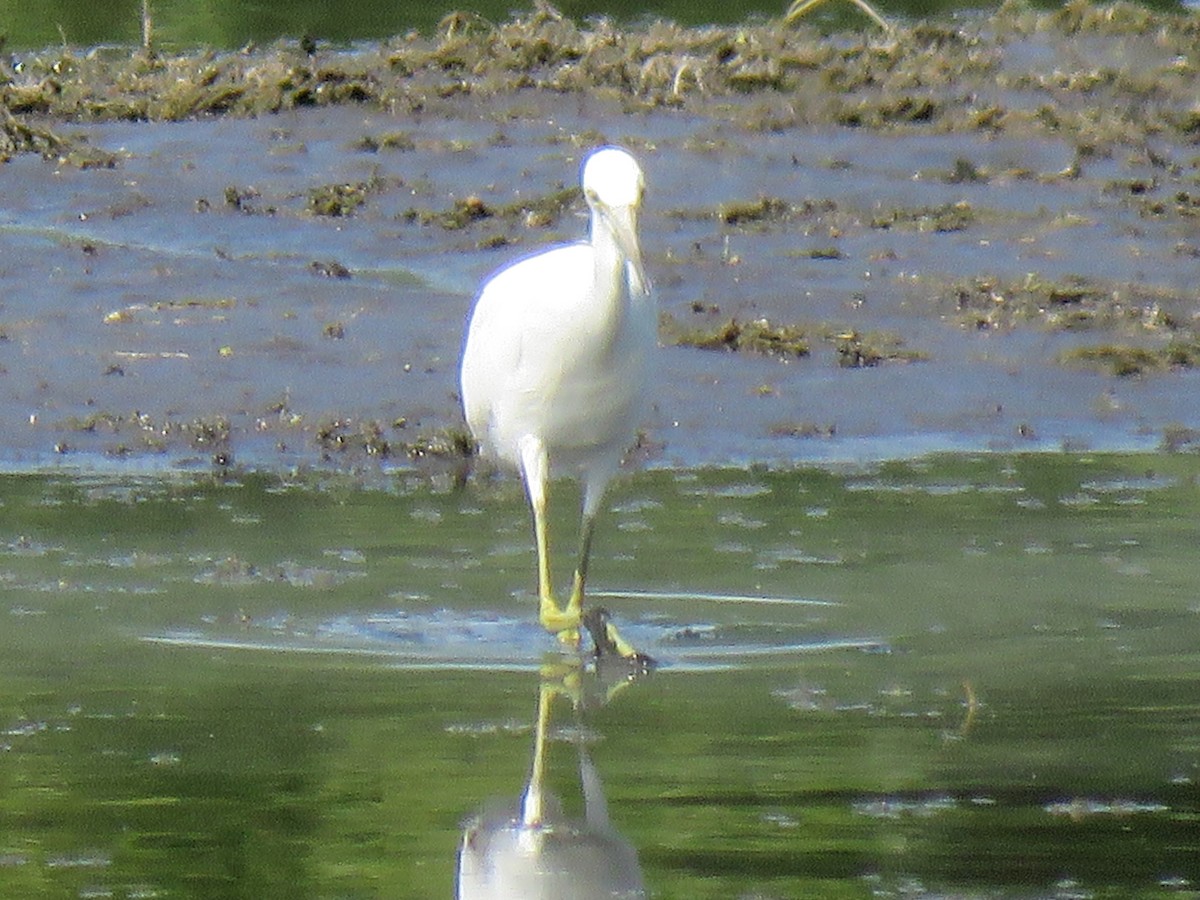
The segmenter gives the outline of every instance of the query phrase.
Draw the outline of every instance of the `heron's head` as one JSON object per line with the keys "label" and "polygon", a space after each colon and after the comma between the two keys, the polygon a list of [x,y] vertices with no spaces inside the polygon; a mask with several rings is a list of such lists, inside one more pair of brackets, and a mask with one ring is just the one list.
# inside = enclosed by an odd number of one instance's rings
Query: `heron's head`
{"label": "heron's head", "polygon": [[589,154],[584,163],[582,175],[583,190],[591,206],[601,205],[609,207],[639,207],[644,190],[644,177],[641,169],[632,155],[623,149],[615,146],[606,146],[598,149]]}
{"label": "heron's head", "polygon": [[593,151],[583,163],[582,184],[585,197],[593,214],[593,230],[598,225],[607,229],[612,236],[627,265],[631,292],[645,295],[649,293],[650,285],[643,268],[637,230],[638,214],[645,187],[642,170],[632,155],[620,147],[608,146]]}

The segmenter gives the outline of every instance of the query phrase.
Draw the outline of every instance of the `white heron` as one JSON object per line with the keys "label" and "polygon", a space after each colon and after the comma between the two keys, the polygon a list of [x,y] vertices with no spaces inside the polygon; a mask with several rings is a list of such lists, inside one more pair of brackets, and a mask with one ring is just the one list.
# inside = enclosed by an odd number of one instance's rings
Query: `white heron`
{"label": "white heron", "polygon": [[[620,637],[602,609],[584,614],[583,601],[594,524],[606,489],[633,441],[647,403],[648,369],[656,342],[657,312],[642,261],[637,228],[645,176],[630,152],[608,145],[592,152],[583,163],[581,181],[591,215],[589,240],[546,249],[501,268],[484,283],[471,314],[461,365],[461,394],[466,420],[484,455],[516,468],[523,478],[533,515],[538,568],[539,614],[541,625],[571,645],[577,645],[581,625],[591,631],[598,653],[615,652],[628,659],[649,662]],[[551,584],[546,517],[548,480],[559,475],[577,476],[583,488],[578,560],[571,593],[564,607],[555,602]]]}

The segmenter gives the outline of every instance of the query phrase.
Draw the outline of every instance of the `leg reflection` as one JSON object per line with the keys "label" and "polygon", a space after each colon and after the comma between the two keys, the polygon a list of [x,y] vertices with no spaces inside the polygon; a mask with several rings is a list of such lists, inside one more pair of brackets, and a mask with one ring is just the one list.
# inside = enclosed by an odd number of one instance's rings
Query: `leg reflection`
{"label": "leg reflection", "polygon": [[584,728],[574,729],[584,813],[582,820],[564,815],[557,797],[545,790],[547,746],[553,709],[558,699],[569,700],[577,718],[585,705],[610,700],[630,679],[605,684],[600,672],[587,672],[578,664],[561,664],[542,668],[534,727],[533,756],[529,779],[518,806],[474,818],[465,828],[458,861],[457,897],[461,900],[520,898],[524,900],[589,900],[595,898],[643,898],[647,896],[635,848],[612,827],[599,774],[586,751]]}

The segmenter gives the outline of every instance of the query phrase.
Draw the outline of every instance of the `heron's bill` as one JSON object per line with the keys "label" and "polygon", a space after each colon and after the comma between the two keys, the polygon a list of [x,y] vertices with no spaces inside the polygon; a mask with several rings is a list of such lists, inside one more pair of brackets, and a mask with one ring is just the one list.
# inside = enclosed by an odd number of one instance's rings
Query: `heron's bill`
{"label": "heron's bill", "polygon": [[627,261],[627,269],[631,293],[639,295],[649,295],[651,284],[644,270],[637,232],[637,209],[635,205],[607,207],[605,212],[618,248]]}

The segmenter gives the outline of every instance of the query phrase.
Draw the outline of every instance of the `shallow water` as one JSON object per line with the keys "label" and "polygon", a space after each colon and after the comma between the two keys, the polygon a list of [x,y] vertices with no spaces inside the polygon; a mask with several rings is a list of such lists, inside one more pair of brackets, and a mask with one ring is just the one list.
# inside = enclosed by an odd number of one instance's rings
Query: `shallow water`
{"label": "shallow water", "polygon": [[[618,484],[596,545],[595,584],[627,633],[662,666],[601,702],[588,675],[576,692],[590,702],[577,721],[559,696],[547,779],[571,815],[582,815],[574,742],[586,739],[616,831],[635,846],[651,897],[1028,897],[1195,896],[1200,877],[1195,841],[1200,753],[1200,587],[1194,562],[1200,465],[1194,456],[966,456],[834,470],[686,470],[643,473]],[[4,476],[0,544],[0,895],[16,897],[449,897],[461,827],[474,813],[524,789],[540,666],[561,657],[534,623],[529,529],[519,486],[394,476],[386,489],[363,489],[348,478],[67,478]],[[573,500],[561,492],[552,514],[559,547],[567,547]]]}

